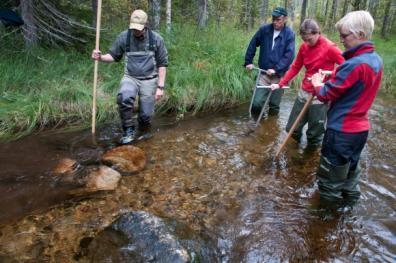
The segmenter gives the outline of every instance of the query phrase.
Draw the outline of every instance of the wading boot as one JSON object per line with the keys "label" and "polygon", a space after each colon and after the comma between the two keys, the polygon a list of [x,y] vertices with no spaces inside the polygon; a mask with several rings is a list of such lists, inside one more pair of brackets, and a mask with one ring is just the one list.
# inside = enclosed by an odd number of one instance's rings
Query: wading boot
{"label": "wading boot", "polygon": [[124,145],[132,143],[135,139],[136,134],[135,129],[132,125],[131,127],[123,127],[123,135],[119,142],[122,145]]}
{"label": "wading boot", "polygon": [[354,171],[349,171],[349,172],[347,176],[347,179],[342,189],[342,195],[344,198],[345,205],[348,206],[353,207],[357,202],[360,197],[360,191],[359,182],[361,171],[359,164]]}
{"label": "wading boot", "polygon": [[140,140],[149,139],[154,136],[153,135],[151,128],[151,125],[139,125],[137,136],[136,135],[137,140]]}
{"label": "wading boot", "polygon": [[322,203],[329,204],[327,203],[341,204],[343,199],[342,193],[348,174],[350,163],[348,162],[347,164],[338,166],[330,163],[327,158],[322,156],[321,158],[319,167],[317,173],[318,185],[320,196]]}

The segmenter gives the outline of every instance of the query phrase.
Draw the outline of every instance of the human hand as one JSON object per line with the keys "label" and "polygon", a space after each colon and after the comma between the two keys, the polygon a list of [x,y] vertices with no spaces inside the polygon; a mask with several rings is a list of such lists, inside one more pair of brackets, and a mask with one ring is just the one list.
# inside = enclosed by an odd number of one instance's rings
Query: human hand
{"label": "human hand", "polygon": [[156,89],[155,100],[158,101],[162,98],[164,94],[164,90],[159,88]]}
{"label": "human hand", "polygon": [[254,65],[253,64],[249,64],[244,67],[248,70],[252,70],[254,67]]}
{"label": "human hand", "polygon": [[316,73],[312,76],[311,81],[311,82],[314,87],[320,87],[324,85],[323,83],[324,77],[325,79],[325,74],[321,74],[323,73],[319,71],[319,73]]}
{"label": "human hand", "polygon": [[276,73],[274,69],[269,69],[266,71],[267,75],[271,76],[275,74]]}
{"label": "human hand", "polygon": [[101,51],[99,50],[94,50],[93,49],[92,54],[91,56],[93,60],[95,60],[100,61],[101,59]]}
{"label": "human hand", "polygon": [[279,85],[280,84],[271,84],[270,87],[273,92],[275,90],[281,88]]}

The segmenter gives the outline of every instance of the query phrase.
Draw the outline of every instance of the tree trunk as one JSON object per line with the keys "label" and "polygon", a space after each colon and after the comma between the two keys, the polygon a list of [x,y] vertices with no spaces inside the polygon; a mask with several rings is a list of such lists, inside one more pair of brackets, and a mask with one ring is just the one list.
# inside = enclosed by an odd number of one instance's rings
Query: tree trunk
{"label": "tree trunk", "polygon": [[208,0],[199,0],[197,1],[198,5],[198,27],[202,28],[206,27],[208,18]]}
{"label": "tree trunk", "polygon": [[293,22],[295,18],[294,8],[295,9],[294,1],[292,0],[285,0],[285,7],[288,13],[288,16]]}
{"label": "tree trunk", "polygon": [[337,17],[338,1],[339,0],[333,0],[332,6],[332,10],[330,24],[329,22],[328,28],[332,29],[334,27],[335,21]]}
{"label": "tree trunk", "polygon": [[377,10],[378,4],[377,0],[370,0],[368,9],[369,11],[372,15],[375,20],[377,16]]}
{"label": "tree trunk", "polygon": [[359,10],[366,10],[367,8],[366,9],[367,5],[367,0],[361,0],[359,6]]}
{"label": "tree trunk", "polygon": [[385,5],[385,10],[381,32],[381,36],[384,38],[388,37],[387,36],[387,33],[388,25],[390,21],[391,1],[392,2],[391,0],[387,0],[386,4]]}
{"label": "tree trunk", "polygon": [[344,0],[344,3],[342,11],[342,16],[343,18],[346,14],[348,10],[349,2],[351,0]]}
{"label": "tree trunk", "polygon": [[23,35],[26,49],[27,48],[29,48],[33,46],[37,45],[38,41],[37,28],[36,22],[33,15],[33,9],[34,7],[33,0],[21,0],[20,4],[21,6],[21,15],[24,22],[23,29]]}
{"label": "tree trunk", "polygon": [[263,22],[264,23],[267,19],[268,7],[269,5],[268,0],[262,0],[262,4],[260,10],[260,16],[261,22]]}
{"label": "tree trunk", "polygon": [[150,28],[154,30],[158,30],[159,29],[160,21],[160,9],[161,5],[160,4],[160,0],[149,0],[149,24]]}
{"label": "tree trunk", "polygon": [[246,12],[247,14],[247,18],[246,23],[247,21],[247,30],[250,32],[252,30],[253,26],[253,14],[252,16],[253,7],[252,0],[248,0],[247,3],[247,8]]}
{"label": "tree trunk", "polygon": [[97,12],[98,0],[91,0],[92,12],[93,13],[92,26],[94,28],[96,28]]}
{"label": "tree trunk", "polygon": [[331,23],[328,21],[332,20],[330,18],[329,11],[330,1],[332,0],[327,0],[326,3],[325,11],[324,24],[324,28],[327,28],[329,23]]}
{"label": "tree trunk", "polygon": [[308,0],[303,0],[302,5],[301,11],[301,15],[300,26],[301,24],[305,19],[306,15],[306,11],[308,2]]}
{"label": "tree trunk", "polygon": [[171,29],[171,2],[172,2],[171,0],[167,0],[166,3],[166,28],[168,33],[170,33]]}
{"label": "tree trunk", "polygon": [[319,1],[312,1],[314,2],[309,5],[311,10],[313,11],[311,12],[315,18],[316,17],[318,16],[318,11]]}
{"label": "tree trunk", "polygon": [[360,9],[360,4],[361,4],[360,2],[362,1],[358,0],[353,0],[352,3],[353,11],[356,11]]}

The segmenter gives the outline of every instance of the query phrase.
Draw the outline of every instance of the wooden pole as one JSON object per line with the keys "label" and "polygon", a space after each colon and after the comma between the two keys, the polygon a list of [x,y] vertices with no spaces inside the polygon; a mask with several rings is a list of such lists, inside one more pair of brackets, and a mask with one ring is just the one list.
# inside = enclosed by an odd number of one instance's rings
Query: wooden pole
{"label": "wooden pole", "polygon": [[[99,61],[95,59],[94,66],[94,74],[93,89],[93,93],[92,114],[92,135],[95,135],[96,119],[96,100],[97,90],[98,70],[98,65]],[[97,11],[96,33],[96,39],[95,50],[99,50],[100,33],[101,23],[101,18],[102,0],[98,0]]]}
{"label": "wooden pole", "polygon": [[288,134],[284,141],[276,153],[275,158],[276,159],[278,158],[280,153],[285,146],[288,140],[291,136],[297,126],[306,112],[312,101],[314,97],[312,94],[310,94],[303,108],[300,113],[297,117]]}

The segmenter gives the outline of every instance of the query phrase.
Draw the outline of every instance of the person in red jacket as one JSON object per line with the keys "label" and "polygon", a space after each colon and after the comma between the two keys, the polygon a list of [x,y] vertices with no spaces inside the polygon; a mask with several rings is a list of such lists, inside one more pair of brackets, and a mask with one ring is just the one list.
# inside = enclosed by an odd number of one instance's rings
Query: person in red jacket
{"label": "person in red jacket", "polygon": [[339,31],[340,39],[346,50],[343,55],[346,61],[337,68],[335,74],[323,85],[323,74],[313,74],[312,83],[315,88],[315,94],[320,101],[329,102],[330,106],[327,115],[327,125],[324,137],[320,163],[317,174],[320,197],[326,203],[336,204],[343,203],[347,205],[352,205],[359,199],[360,193],[358,185],[361,171],[359,164],[360,155],[366,143],[370,126],[368,118],[368,112],[375,98],[381,83],[383,68],[382,58],[374,50],[374,45],[370,40],[374,27],[374,20],[368,11],[355,11],[349,13],[336,23],[336,27]]}
{"label": "person in red jacket", "polygon": [[[298,95],[293,106],[286,128],[287,133],[291,129],[297,117],[300,113],[309,95],[313,93],[314,88],[311,82],[312,75],[320,71],[331,72],[334,70],[336,64],[340,64],[345,60],[342,56],[342,51],[333,43],[321,34],[320,28],[317,22],[312,19],[305,19],[300,27],[300,34],[303,42],[300,47],[296,58],[291,67],[286,73],[284,77],[280,80],[279,85],[275,84],[271,86],[274,89],[285,86],[296,76],[303,67],[305,67],[305,72]],[[308,128],[306,133],[308,145],[318,145],[321,143],[325,129],[325,124],[327,105],[314,98],[312,103],[292,134],[292,136],[296,141],[300,142],[302,135],[303,128],[308,122]]]}

